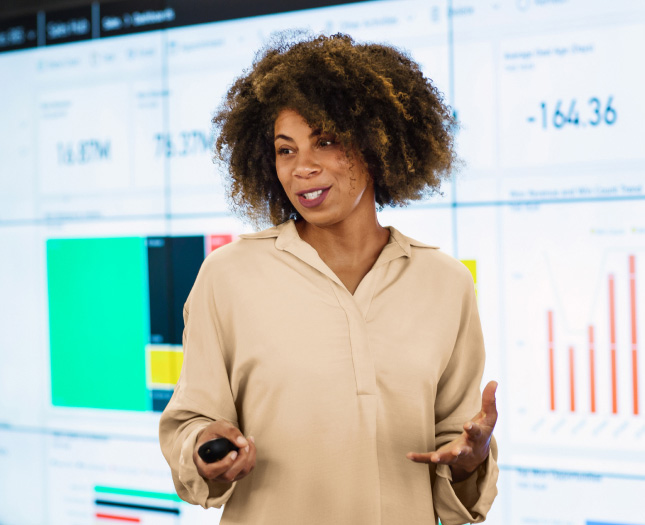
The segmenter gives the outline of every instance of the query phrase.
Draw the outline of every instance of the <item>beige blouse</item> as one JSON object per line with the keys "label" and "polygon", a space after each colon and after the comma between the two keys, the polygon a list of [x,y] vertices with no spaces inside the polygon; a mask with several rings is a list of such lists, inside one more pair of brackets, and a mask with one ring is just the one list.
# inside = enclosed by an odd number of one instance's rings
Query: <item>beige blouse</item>
{"label": "beige blouse", "polygon": [[[444,525],[482,522],[497,493],[496,444],[484,465],[467,480],[451,485],[450,468],[411,462],[405,453],[434,450],[462,432],[462,425],[481,409],[480,384],[484,366],[484,348],[472,277],[463,264],[433,247],[404,236],[390,225],[390,241],[352,295],[319,256],[314,248],[299,237],[293,219],[278,226],[241,238],[212,252],[205,260],[185,305],[184,360],[179,382],[160,422],[161,449],[170,466],[178,495],[184,500],[208,508],[225,504],[221,524],[272,525],[314,525],[321,524],[375,525],[428,524],[440,518]],[[246,477],[229,485],[205,480],[198,474],[192,458],[197,433],[212,420],[225,419],[256,439],[256,468]]]}

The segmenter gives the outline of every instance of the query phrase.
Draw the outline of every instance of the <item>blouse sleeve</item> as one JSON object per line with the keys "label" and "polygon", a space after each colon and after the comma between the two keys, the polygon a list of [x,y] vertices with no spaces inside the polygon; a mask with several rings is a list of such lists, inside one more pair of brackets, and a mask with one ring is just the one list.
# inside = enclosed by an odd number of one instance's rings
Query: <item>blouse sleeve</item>
{"label": "blouse sleeve", "polygon": [[209,259],[203,265],[184,307],[184,321],[183,346],[184,358],[180,376],[173,395],[161,416],[159,430],[161,450],[171,469],[172,477],[177,493],[184,501],[204,507],[221,507],[232,495],[236,482],[222,483],[206,480],[199,475],[193,460],[193,452],[198,432],[215,420],[225,420],[238,427],[237,415],[221,345],[212,279],[209,279]]}
{"label": "blouse sleeve", "polygon": [[[480,385],[484,369],[485,355],[483,338],[472,279],[468,271],[464,267],[465,291],[463,295],[459,330],[451,356],[438,384],[435,405],[435,445],[437,449],[462,434],[464,423],[472,418],[481,408]],[[497,446],[494,437],[491,440],[491,450],[488,457],[478,470],[465,480],[458,483],[453,484],[449,465],[437,465],[433,487],[433,498],[436,511],[443,525],[459,525],[467,523],[480,523],[484,520],[497,494],[496,484],[499,472],[496,461],[497,457]]]}

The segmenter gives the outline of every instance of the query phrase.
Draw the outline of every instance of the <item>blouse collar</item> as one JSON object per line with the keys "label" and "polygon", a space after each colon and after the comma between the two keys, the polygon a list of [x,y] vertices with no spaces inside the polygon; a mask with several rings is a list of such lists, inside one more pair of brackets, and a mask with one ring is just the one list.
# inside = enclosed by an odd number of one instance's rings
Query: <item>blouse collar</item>
{"label": "blouse collar", "polygon": [[[283,223],[259,232],[242,234],[238,237],[245,239],[251,239],[276,238],[275,247],[280,250],[284,250],[288,247],[302,243],[311,246],[301,239],[295,226],[295,222],[292,218]],[[393,244],[396,251],[402,256],[411,257],[411,246],[433,249],[438,249],[438,247],[426,244],[404,235],[392,226],[386,226],[390,231],[390,240],[384,249]]]}
{"label": "blouse collar", "polygon": [[[239,235],[240,238],[252,240],[257,239],[275,238],[275,249],[288,252],[300,259],[330,278],[342,287],[344,285],[332,270],[326,265],[317,252],[310,244],[300,238],[293,219],[259,232]],[[395,259],[404,256],[410,258],[412,251],[411,246],[434,249],[438,247],[428,245],[407,237],[391,226],[386,226],[390,231],[390,238],[372,267],[374,269]]]}

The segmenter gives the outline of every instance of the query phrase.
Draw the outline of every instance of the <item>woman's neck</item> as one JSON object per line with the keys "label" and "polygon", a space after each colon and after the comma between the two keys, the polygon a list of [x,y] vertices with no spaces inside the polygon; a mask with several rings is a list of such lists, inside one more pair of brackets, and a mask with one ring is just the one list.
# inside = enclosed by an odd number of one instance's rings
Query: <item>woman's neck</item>
{"label": "woman's neck", "polygon": [[356,264],[360,264],[367,259],[375,259],[389,241],[390,231],[379,224],[375,213],[372,221],[363,221],[359,224],[338,223],[330,226],[321,226],[309,223],[302,219],[296,221],[295,225],[300,238],[312,246],[326,263],[332,262],[336,265],[343,266],[352,266]]}

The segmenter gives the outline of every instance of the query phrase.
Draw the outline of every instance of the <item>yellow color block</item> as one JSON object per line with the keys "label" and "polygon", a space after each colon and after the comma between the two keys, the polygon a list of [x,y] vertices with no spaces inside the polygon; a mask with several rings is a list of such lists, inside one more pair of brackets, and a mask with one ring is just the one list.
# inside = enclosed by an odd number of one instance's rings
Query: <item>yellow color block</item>
{"label": "yellow color block", "polygon": [[476,260],[461,260],[462,263],[467,267],[471,274],[473,278],[475,285],[477,284]]}
{"label": "yellow color block", "polygon": [[157,384],[162,384],[175,385],[178,381],[183,361],[183,352],[179,351],[153,350],[150,353],[150,370],[152,383]]}
{"label": "yellow color block", "polygon": [[476,260],[461,260],[462,263],[467,267],[471,274],[474,282],[474,286],[476,295],[477,295],[477,268]]}

